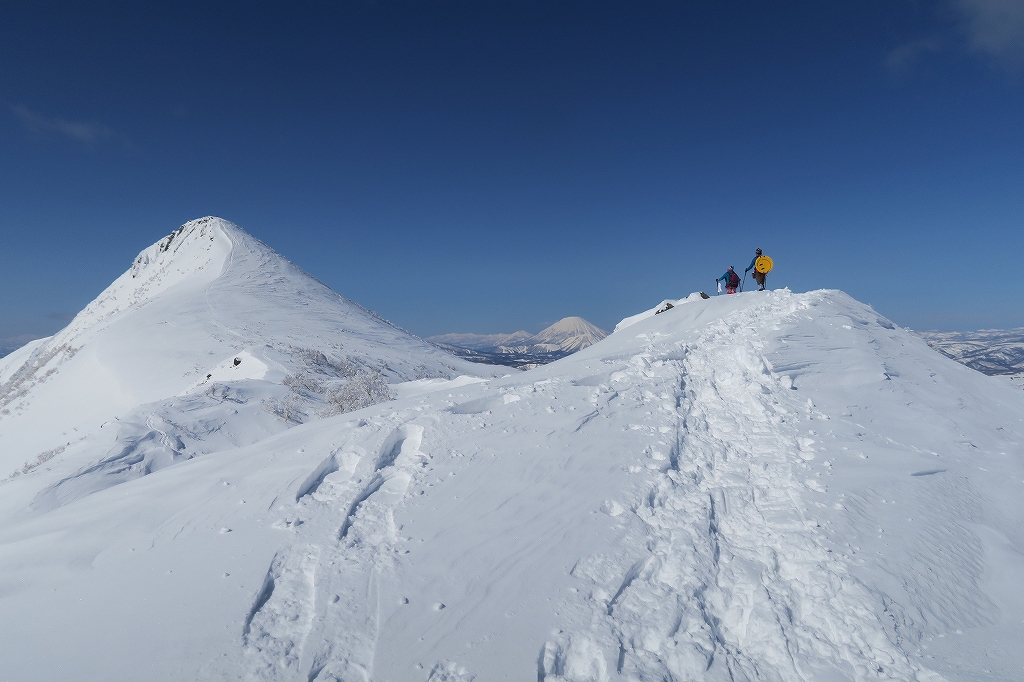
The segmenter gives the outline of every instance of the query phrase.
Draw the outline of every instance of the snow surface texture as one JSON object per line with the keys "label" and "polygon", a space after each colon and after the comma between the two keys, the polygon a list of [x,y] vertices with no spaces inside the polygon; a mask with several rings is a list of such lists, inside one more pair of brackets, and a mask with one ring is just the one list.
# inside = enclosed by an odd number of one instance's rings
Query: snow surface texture
{"label": "snow surface texture", "polygon": [[705,296],[699,292],[695,292],[686,297],[678,300],[666,299],[656,306],[643,312],[637,314],[624,319],[617,324],[614,331],[618,332],[637,323],[647,319],[666,312],[677,306],[706,300]]}
{"label": "snow surface texture", "polygon": [[44,467],[2,483],[0,500],[0,668],[10,680],[88,679],[121,680],[481,681],[733,680],[1004,680],[1024,678],[1024,595],[1023,394],[1008,383],[961,366],[839,291],[794,294],[786,290],[695,300],[640,319],[586,350],[542,368],[488,381],[421,379],[394,388],[398,400],[296,426],[245,446],[210,453],[51,508],[32,508],[31,500],[60,476]]}
{"label": "snow surface texture", "polygon": [[46,464],[59,478],[36,496],[32,508],[51,508],[98,490],[208,452],[251,443],[308,420],[361,408],[392,398],[389,383],[426,378],[451,378],[460,374],[494,375],[485,368],[456,359],[333,292],[231,223],[213,217],[188,223],[141,253],[123,274],[56,336],[32,342],[0,361],[0,477],[20,476]]}

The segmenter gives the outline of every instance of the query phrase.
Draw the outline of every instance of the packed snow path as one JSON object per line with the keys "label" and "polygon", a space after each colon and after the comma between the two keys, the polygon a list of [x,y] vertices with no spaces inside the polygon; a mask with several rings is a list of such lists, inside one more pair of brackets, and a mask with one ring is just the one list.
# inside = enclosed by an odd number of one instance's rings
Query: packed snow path
{"label": "packed snow path", "polygon": [[[639,319],[587,350],[538,370],[480,383],[425,381],[408,383],[396,401],[293,428],[250,446],[208,454],[45,511],[5,504],[0,524],[1,669],[17,680],[54,679],[70,669],[81,679],[431,681],[752,680],[1006,680],[1023,678],[1024,502],[1024,393],[959,365],[842,293],[778,291],[682,302],[666,313]],[[7,500],[25,500],[49,482],[43,469],[5,483]]]}

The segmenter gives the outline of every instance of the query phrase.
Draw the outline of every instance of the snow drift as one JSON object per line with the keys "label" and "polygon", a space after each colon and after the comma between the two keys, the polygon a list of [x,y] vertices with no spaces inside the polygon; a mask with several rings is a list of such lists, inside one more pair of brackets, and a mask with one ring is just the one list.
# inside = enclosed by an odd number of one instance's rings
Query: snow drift
{"label": "snow drift", "polygon": [[59,477],[61,455],[0,487],[0,666],[12,680],[47,680],[67,674],[105,680],[353,680],[396,681],[543,680],[547,682],[630,680],[1018,680],[1024,670],[1021,581],[1024,577],[1024,392],[959,365],[843,293],[776,291],[696,300],[637,320],[588,349],[536,370],[481,382],[419,379],[395,401],[295,426],[240,447],[214,451],[60,505],[31,511],[32,499]]}

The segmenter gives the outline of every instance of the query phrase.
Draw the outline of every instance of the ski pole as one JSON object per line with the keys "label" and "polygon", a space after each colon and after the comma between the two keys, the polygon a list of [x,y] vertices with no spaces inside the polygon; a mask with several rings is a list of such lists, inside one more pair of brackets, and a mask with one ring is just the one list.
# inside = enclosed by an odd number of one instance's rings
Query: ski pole
{"label": "ski pole", "polygon": [[743,288],[745,284],[745,279],[747,275],[747,271],[745,271],[743,282],[741,282],[741,286],[739,290],[741,293],[743,290]]}

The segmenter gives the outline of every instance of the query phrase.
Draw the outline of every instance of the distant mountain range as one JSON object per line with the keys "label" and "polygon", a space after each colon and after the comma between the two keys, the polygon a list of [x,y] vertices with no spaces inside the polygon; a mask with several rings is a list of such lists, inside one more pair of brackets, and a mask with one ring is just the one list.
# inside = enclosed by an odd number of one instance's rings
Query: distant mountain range
{"label": "distant mountain range", "polygon": [[554,361],[590,346],[607,337],[608,333],[579,317],[565,317],[535,335],[522,330],[509,334],[484,334],[458,333],[433,336],[426,340],[462,358],[476,362],[509,366],[527,369]]}
{"label": "distant mountain range", "polygon": [[1024,374],[1024,327],[1007,330],[983,330],[967,332],[917,332],[932,348],[949,357],[987,375],[1013,375]]}

